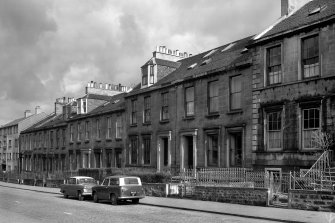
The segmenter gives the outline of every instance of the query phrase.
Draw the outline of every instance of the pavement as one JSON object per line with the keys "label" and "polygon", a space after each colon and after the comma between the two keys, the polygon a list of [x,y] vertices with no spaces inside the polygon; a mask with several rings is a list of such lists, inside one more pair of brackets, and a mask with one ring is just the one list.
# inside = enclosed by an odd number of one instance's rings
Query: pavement
{"label": "pavement", "polygon": [[[335,213],[330,212],[312,211],[299,210],[293,209],[269,207],[252,206],[208,201],[175,198],[155,197],[148,197],[141,199],[140,204],[143,205],[153,206],[176,209],[209,213],[213,214],[226,215],[263,220],[271,222],[310,223],[311,222],[316,223],[335,223]],[[53,188],[33,186],[0,182],[0,187],[16,188],[17,189],[33,191],[61,195],[59,188]]]}

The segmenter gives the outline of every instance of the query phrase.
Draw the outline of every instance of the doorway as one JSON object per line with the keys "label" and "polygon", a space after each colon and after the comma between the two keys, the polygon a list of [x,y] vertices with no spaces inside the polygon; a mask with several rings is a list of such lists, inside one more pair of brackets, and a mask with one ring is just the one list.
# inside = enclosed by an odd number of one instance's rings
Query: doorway
{"label": "doorway", "polygon": [[120,149],[115,149],[115,167],[120,168],[121,168],[122,156],[122,150]]}
{"label": "doorway", "polygon": [[193,136],[191,135],[185,135],[181,137],[182,150],[183,164],[183,168],[188,169],[192,169],[194,168],[193,155],[194,155],[193,151],[194,147],[193,142]]}
{"label": "doorway", "polygon": [[169,138],[166,137],[162,138],[163,144],[163,163],[164,167],[168,166],[168,139]]}

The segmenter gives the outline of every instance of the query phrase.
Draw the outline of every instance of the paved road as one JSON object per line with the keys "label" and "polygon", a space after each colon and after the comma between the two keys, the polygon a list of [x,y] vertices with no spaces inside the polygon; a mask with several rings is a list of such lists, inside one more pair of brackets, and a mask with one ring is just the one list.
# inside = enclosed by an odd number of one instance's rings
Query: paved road
{"label": "paved road", "polygon": [[[279,222],[302,223],[308,222],[309,223],[335,223],[335,213],[299,210],[293,209],[254,206],[233,204],[217,202],[170,198],[150,197],[146,197],[140,201],[141,205],[136,206],[130,205],[138,210],[140,206],[146,206],[158,208],[158,207],[162,208],[162,212],[173,213],[172,215],[178,211],[188,211],[197,213],[212,214],[209,216],[220,215],[223,217],[219,222],[242,222],[246,219],[250,219],[246,222]],[[3,188],[20,189],[17,191],[36,192],[53,195],[60,199],[60,193],[58,188],[37,187],[19,184],[13,184],[0,181],[0,190]],[[2,212],[0,212],[0,223],[2,222]],[[0,208],[3,201],[0,195]],[[241,219],[230,218],[229,216],[234,217],[241,217]],[[74,202],[78,200],[71,200]],[[231,219],[228,221],[224,219]],[[207,222],[210,222],[207,218]],[[170,222],[174,222],[172,219]]]}
{"label": "paved road", "polygon": [[76,199],[64,199],[61,195],[25,190],[16,189],[5,187],[0,187],[0,222],[14,222],[18,223],[23,222],[109,222],[150,222],[154,223],[161,222],[188,222],[192,223],[201,222],[249,222],[253,223],[260,222],[272,222],[264,220],[253,219],[200,212],[190,211],[144,205],[134,205],[129,203],[125,203],[117,206],[113,206],[107,202],[97,204],[90,201],[79,201]]}

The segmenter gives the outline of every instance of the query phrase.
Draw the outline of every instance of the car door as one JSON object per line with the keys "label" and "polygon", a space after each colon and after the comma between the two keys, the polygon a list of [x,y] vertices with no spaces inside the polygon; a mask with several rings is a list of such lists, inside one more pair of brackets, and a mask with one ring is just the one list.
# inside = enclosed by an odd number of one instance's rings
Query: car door
{"label": "car door", "polygon": [[99,199],[109,199],[108,187],[109,183],[109,179],[107,178],[105,179],[104,180],[101,186],[102,187],[99,187],[98,195]]}
{"label": "car door", "polygon": [[119,196],[119,192],[118,194],[119,186],[119,178],[111,178],[110,180],[109,189],[108,187],[109,195],[111,194],[115,194],[118,198]]}
{"label": "car door", "polygon": [[76,192],[75,194],[74,189],[76,182],[76,178],[70,178],[68,186],[68,195],[71,196],[76,196]]}

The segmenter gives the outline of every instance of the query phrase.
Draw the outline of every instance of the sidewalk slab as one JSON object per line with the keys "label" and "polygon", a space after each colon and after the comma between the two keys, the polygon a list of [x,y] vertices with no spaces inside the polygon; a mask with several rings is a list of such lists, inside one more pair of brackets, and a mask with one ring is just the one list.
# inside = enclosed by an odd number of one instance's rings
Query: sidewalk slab
{"label": "sidewalk slab", "polygon": [[[187,199],[152,197],[146,197],[140,200],[140,204],[145,205],[162,207],[194,211],[198,211],[216,214],[228,215],[241,217],[258,219],[281,222],[310,223],[331,223],[331,217],[335,218],[335,213],[328,212],[300,210],[283,208],[266,207],[243,205],[208,201],[204,201]],[[0,186],[47,193],[57,194],[61,195],[59,188],[54,188],[42,187],[8,183],[0,181]]]}

